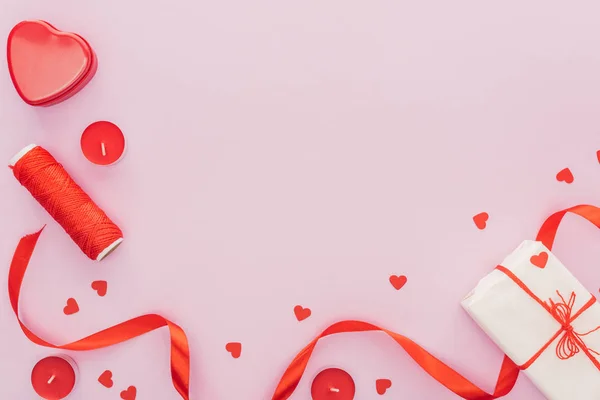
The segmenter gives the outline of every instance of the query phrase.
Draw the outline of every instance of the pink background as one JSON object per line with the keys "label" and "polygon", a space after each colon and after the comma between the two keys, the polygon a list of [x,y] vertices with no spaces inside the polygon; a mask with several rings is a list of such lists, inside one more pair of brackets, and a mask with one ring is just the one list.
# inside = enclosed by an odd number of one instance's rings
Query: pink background
{"label": "pink background", "polygon": [[[48,148],[126,233],[125,244],[101,264],[90,262],[6,170],[0,176],[0,287],[5,288],[9,262],[19,237],[49,222],[24,284],[22,311],[29,326],[45,338],[62,344],[142,313],[159,312],[185,327],[192,347],[191,399],[268,399],[292,357],[319,331],[339,319],[363,319],[411,336],[485,388],[492,388],[502,355],[459,307],[460,298],[523,239],[533,238],[543,219],[555,210],[582,202],[600,204],[600,167],[595,152],[600,149],[600,6],[597,1],[365,1],[331,0],[279,1],[1,0],[0,38],[22,19],[44,18],[59,28],[80,33],[93,44],[101,63],[96,77],[78,96],[48,110],[29,107],[17,97],[3,60],[0,67],[0,160],[7,160],[31,141]],[[319,346],[293,399],[309,399],[310,378],[325,366],[339,366],[350,372],[357,382],[357,399],[457,399],[422,372],[388,338],[372,333],[331,337]],[[120,391],[135,384],[139,399],[179,399],[168,377],[168,334],[163,330],[106,350],[73,355],[82,373],[74,400],[118,399]],[[54,352],[31,344],[19,330],[5,291],[0,302],[0,399],[34,399],[29,382],[31,367],[39,358]],[[555,251],[593,293],[600,287],[600,233],[572,217],[564,226]],[[114,167],[97,167],[86,161],[79,148],[79,135],[90,122],[108,118],[123,129],[129,142],[126,157]],[[526,378],[521,378],[509,399],[543,399]],[[470,218],[483,210],[491,213],[487,229],[479,232]],[[556,182],[555,174],[568,165],[576,176],[573,185]],[[101,299],[89,286],[96,278],[109,281],[108,295]],[[394,385],[383,398],[374,392],[377,378],[390,378]],[[398,292],[388,283],[389,274],[406,274],[409,283]],[[113,370],[115,386],[108,390],[95,381],[105,369]],[[243,343],[242,358],[234,359],[223,349],[229,340]],[[61,312],[68,297],[76,298],[82,311],[67,317]],[[312,317],[299,323],[292,312],[296,303],[312,309]]]}

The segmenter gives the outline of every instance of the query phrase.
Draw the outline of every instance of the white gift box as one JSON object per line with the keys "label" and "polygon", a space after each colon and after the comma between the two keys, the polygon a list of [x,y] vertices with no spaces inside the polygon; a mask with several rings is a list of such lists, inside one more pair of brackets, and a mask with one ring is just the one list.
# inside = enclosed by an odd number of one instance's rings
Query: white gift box
{"label": "white gift box", "polygon": [[482,279],[475,288],[461,302],[462,306],[489,336],[524,372],[549,400],[600,400],[600,340],[600,306],[591,294],[541,242],[525,241],[502,262],[501,266]]}

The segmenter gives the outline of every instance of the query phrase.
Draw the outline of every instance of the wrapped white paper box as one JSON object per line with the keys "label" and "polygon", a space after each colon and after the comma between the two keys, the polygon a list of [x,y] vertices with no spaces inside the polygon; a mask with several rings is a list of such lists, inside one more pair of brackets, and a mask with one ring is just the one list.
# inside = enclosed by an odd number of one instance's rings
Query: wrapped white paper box
{"label": "wrapped white paper box", "polygon": [[524,372],[549,400],[600,400],[600,394],[600,306],[593,297],[549,250],[540,242],[526,241],[503,261],[500,267],[482,279],[474,290],[462,300],[462,306],[499,347],[518,365],[524,367]]}

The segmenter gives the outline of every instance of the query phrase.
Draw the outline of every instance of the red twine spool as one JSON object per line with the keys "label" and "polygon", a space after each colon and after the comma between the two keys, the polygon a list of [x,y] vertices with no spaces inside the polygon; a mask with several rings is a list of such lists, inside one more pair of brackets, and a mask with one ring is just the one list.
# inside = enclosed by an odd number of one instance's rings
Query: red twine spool
{"label": "red twine spool", "polygon": [[10,165],[16,178],[64,229],[74,241],[89,258],[100,261],[118,246],[123,240],[123,233],[76,183],[48,151],[39,146],[31,145],[23,149],[11,160]]}

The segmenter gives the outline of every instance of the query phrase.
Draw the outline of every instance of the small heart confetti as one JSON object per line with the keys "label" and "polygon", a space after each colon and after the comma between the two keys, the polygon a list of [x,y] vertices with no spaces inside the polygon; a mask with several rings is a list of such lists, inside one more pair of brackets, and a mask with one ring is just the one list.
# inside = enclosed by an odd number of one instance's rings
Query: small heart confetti
{"label": "small heart confetti", "polygon": [[573,183],[574,179],[574,177],[570,169],[566,168],[562,170],[556,175],[556,179],[560,182],[564,182],[568,184],[569,184]]}
{"label": "small heart confetti", "polygon": [[63,311],[65,315],[71,315],[76,313],[79,312],[79,307],[77,302],[74,298],[70,298],[67,300],[67,304],[63,309]]}
{"label": "small heart confetti", "polygon": [[487,212],[483,212],[479,214],[478,214],[473,217],[473,220],[478,229],[483,230],[486,228],[488,219],[489,219],[489,215]]}
{"label": "small heart confetti", "polygon": [[113,385],[112,376],[112,372],[109,370],[107,370],[102,373],[98,379],[98,382],[107,388],[111,388]]}
{"label": "small heart confetti", "polygon": [[242,347],[241,343],[237,342],[231,342],[226,344],[225,349],[230,353],[232,357],[236,359],[240,357],[241,353]]}
{"label": "small heart confetti", "polygon": [[598,150],[597,153],[597,157],[599,164],[600,162],[600,150]]}
{"label": "small heart confetti", "polygon": [[296,317],[298,321],[302,321],[306,319],[311,316],[311,310],[308,308],[304,308],[300,305],[296,305],[294,308],[294,312]]}
{"label": "small heart confetti", "polygon": [[382,395],[386,393],[387,389],[391,388],[392,384],[392,382],[388,379],[379,379],[377,380],[376,381],[376,388],[378,395]]}
{"label": "small heart confetti", "polygon": [[129,388],[128,389],[123,391],[120,393],[120,397],[124,400],[135,400],[137,395],[137,390],[135,386],[129,386]]}
{"label": "small heart confetti", "polygon": [[530,258],[530,262],[537,267],[541,269],[545,269],[548,259],[548,253],[544,251],[537,255],[535,255]]}
{"label": "small heart confetti", "polygon": [[102,280],[98,281],[96,281],[92,282],[91,287],[93,289],[97,292],[98,296],[103,297],[106,295],[107,291],[107,282]]}
{"label": "small heart confetti", "polygon": [[407,277],[403,275],[398,276],[396,275],[391,275],[389,279],[389,281],[391,284],[396,290],[400,290],[407,282]]}

